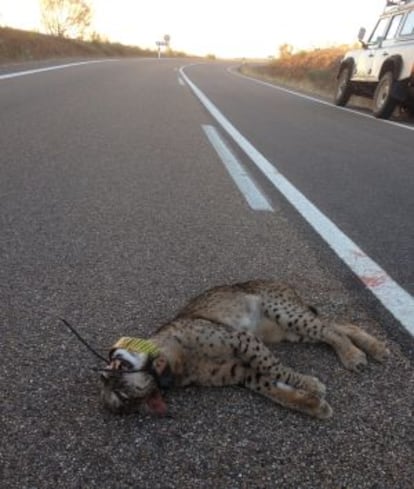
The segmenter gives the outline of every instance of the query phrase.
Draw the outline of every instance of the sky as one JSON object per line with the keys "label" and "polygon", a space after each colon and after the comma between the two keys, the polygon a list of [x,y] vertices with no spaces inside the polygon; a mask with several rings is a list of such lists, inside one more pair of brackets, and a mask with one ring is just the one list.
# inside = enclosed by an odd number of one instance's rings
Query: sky
{"label": "sky", "polygon": [[[156,48],[155,42],[168,33],[171,37],[171,47],[176,50],[199,55],[213,54],[219,57],[232,57],[261,58],[277,55],[278,47],[285,43],[291,44],[296,50],[320,48],[341,44],[351,44],[355,42],[359,28],[363,26],[370,29],[385,6],[385,0],[285,0],[206,0],[90,0],[94,14],[94,30],[110,40],[152,49]],[[39,0],[0,0],[0,25],[39,31],[43,30],[40,20]]]}

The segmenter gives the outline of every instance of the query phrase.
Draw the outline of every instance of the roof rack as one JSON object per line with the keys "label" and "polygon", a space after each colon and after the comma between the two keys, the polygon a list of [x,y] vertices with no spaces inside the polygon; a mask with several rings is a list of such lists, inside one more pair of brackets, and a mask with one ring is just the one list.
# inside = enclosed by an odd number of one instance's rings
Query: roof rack
{"label": "roof rack", "polygon": [[413,2],[413,0],[386,0],[386,7],[401,6],[408,4]]}

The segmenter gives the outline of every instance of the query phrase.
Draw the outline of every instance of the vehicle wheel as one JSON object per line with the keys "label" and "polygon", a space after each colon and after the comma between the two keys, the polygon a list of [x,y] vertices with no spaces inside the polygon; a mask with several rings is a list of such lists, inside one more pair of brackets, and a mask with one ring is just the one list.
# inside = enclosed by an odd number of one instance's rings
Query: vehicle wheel
{"label": "vehicle wheel", "polygon": [[335,105],[340,106],[345,106],[349,100],[352,94],[352,85],[350,81],[351,73],[351,67],[344,67],[340,72],[338,78],[334,99]]}
{"label": "vehicle wheel", "polygon": [[379,81],[374,93],[373,102],[373,115],[378,118],[387,119],[391,116],[398,103],[398,101],[392,97],[392,90],[394,83],[394,74],[390,71],[386,71]]}

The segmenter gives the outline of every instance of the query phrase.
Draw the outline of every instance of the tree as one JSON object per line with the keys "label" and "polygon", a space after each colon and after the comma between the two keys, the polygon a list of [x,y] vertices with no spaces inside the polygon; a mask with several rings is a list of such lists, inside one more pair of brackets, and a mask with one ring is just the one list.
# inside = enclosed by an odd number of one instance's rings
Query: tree
{"label": "tree", "polygon": [[282,59],[286,59],[292,56],[293,52],[293,46],[289,44],[286,43],[279,46],[279,58]]}
{"label": "tree", "polygon": [[84,38],[87,30],[90,27],[92,19],[92,10],[88,0],[40,0],[42,16],[42,22],[48,33],[61,37]]}

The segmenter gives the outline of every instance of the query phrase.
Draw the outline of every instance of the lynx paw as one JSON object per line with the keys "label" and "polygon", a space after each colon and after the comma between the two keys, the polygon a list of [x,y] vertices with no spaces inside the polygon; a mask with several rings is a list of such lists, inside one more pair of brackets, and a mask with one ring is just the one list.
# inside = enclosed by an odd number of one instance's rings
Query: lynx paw
{"label": "lynx paw", "polygon": [[345,355],[342,356],[342,361],[345,367],[350,370],[357,372],[361,372],[367,364],[367,358],[365,353],[357,348],[354,348],[347,351]]}
{"label": "lynx paw", "polygon": [[386,361],[390,355],[390,351],[386,346],[385,342],[380,341],[376,341],[369,353],[375,360],[382,363]]}
{"label": "lynx paw", "polygon": [[309,392],[318,396],[319,397],[323,397],[326,393],[326,387],[318,378],[311,376],[303,376],[303,379],[302,388]]}
{"label": "lynx paw", "polygon": [[326,400],[319,397],[313,394],[303,392],[304,397],[306,406],[305,405],[303,411],[312,416],[321,419],[327,419],[331,417],[333,413],[333,410]]}
{"label": "lynx paw", "polygon": [[333,409],[331,407],[325,400],[321,400],[320,403],[318,410],[315,414],[316,417],[320,419],[327,419],[331,417],[333,413]]}

